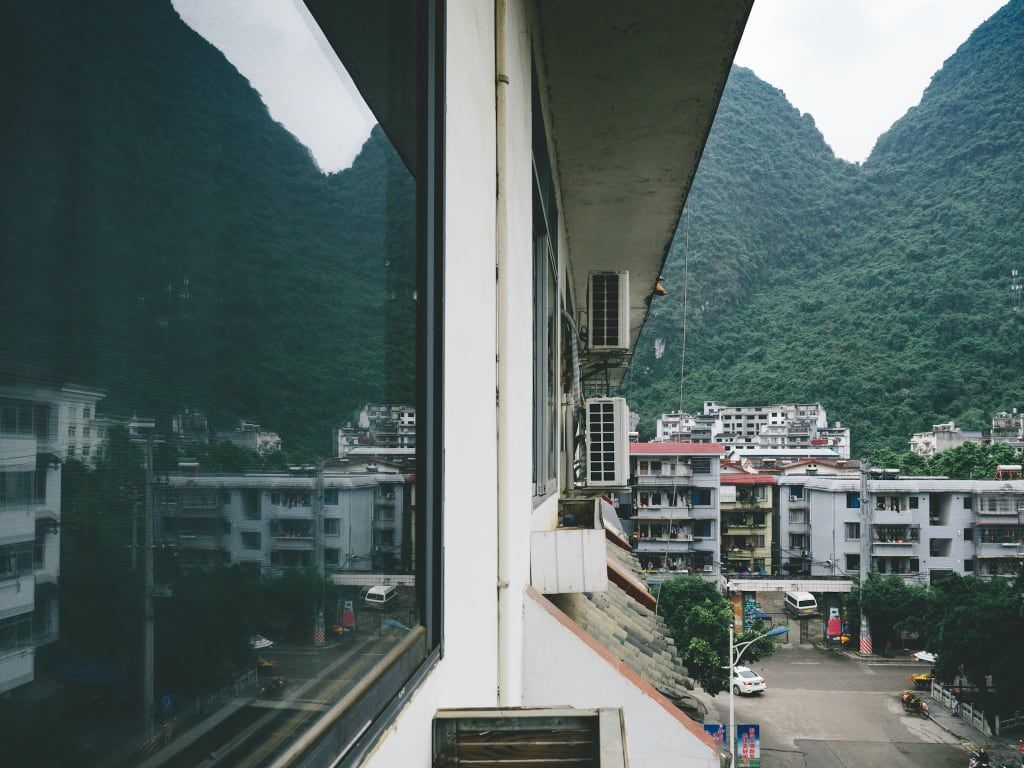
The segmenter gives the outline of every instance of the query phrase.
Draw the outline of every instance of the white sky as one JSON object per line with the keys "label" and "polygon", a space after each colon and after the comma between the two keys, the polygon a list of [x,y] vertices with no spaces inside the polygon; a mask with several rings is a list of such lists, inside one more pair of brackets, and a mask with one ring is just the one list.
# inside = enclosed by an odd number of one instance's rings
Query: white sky
{"label": "white sky", "polygon": [[978,25],[1005,4],[1006,0],[756,0],[735,60],[737,64],[751,69],[762,79],[783,90],[791,103],[803,112],[809,112],[837,156],[858,163],[866,159],[878,137],[918,102],[932,76]]}
{"label": "white sky", "polygon": [[271,115],[308,148],[322,171],[332,173],[349,167],[377,122],[301,1],[293,0],[172,0],[172,4],[185,23],[220,50],[260,94]]}

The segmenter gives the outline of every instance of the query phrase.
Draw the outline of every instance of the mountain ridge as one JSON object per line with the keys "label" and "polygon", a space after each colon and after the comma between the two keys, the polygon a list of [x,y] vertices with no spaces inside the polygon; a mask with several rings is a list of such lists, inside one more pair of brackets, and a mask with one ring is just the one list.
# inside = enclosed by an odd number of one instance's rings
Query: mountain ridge
{"label": "mountain ridge", "polygon": [[[1010,309],[1009,273],[1024,257],[1024,151],[1024,92],[1024,2],[1014,0],[981,25],[933,77],[920,102],[880,137],[868,159],[859,166],[836,158],[808,115],[801,115],[778,90],[741,67],[733,68],[664,271],[668,297],[655,300],[623,389],[642,417],[641,431],[650,435],[657,412],[679,407],[684,247],[689,234],[689,308],[683,408],[695,411],[704,399],[732,402],[822,400],[831,415],[853,429],[856,451],[903,446],[911,433],[954,417],[966,427],[983,427],[989,411],[1022,403],[1021,318]],[[666,346],[660,359],[654,352],[657,338]]]}

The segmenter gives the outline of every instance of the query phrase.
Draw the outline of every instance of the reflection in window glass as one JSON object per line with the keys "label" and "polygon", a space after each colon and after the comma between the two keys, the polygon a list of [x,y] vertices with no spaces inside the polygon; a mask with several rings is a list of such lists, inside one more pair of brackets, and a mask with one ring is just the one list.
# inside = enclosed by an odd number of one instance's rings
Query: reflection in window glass
{"label": "reflection in window glass", "polygon": [[[358,10],[371,34],[354,43],[325,38],[305,6],[293,0],[266,0],[225,12],[222,5],[192,0],[101,0],[97,3],[25,3],[7,18],[3,33],[5,111],[0,328],[0,744],[10,765],[200,765],[216,752],[218,765],[269,765],[369,675],[389,652],[422,638],[413,571],[416,371],[417,184],[414,178],[419,125],[415,94],[417,15]],[[373,584],[395,584],[398,595],[381,610],[365,610],[359,591]],[[355,11],[340,3],[333,18]]]}

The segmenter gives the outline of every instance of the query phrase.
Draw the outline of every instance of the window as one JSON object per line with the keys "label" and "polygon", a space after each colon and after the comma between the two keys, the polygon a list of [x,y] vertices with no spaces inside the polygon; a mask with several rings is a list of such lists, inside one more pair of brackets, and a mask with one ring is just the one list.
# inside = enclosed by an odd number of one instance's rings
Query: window
{"label": "window", "polygon": [[807,510],[801,510],[789,510],[789,522],[792,524],[808,524],[808,514]]}
{"label": "window", "polygon": [[557,423],[556,371],[558,327],[558,270],[557,237],[559,216],[536,75],[532,79],[532,100],[533,122],[532,130],[533,174],[533,356],[534,378],[533,405],[533,468],[534,496],[542,497],[555,490]]}
{"label": "window", "polygon": [[712,494],[711,489],[703,488],[695,488],[691,490],[691,504],[694,506],[709,506],[712,504],[711,495]]}
{"label": "window", "polygon": [[694,537],[705,538],[709,538],[713,537],[713,521],[707,520],[699,520],[693,522],[693,533]]}
{"label": "window", "polygon": [[77,426],[73,424],[68,424],[68,437],[76,437],[77,431]]}
{"label": "window", "polygon": [[964,560],[964,570],[966,573],[970,573],[974,572],[974,560],[969,558]]}
{"label": "window", "polygon": [[919,509],[919,498],[916,496],[910,496],[909,499],[909,509],[914,510]]}
{"label": "window", "polygon": [[858,492],[846,492],[846,508],[860,508],[860,498]]}
{"label": "window", "polygon": [[808,550],[809,545],[809,536],[806,534],[796,534],[790,533],[790,549],[798,551]]}
{"label": "window", "polygon": [[972,510],[973,506],[973,500],[971,496],[964,496],[963,499],[963,510]]}
{"label": "window", "polygon": [[694,474],[711,474],[711,459],[703,457],[695,457],[690,460],[691,468]]}
{"label": "window", "polygon": [[860,568],[860,554],[845,554],[845,571],[848,573],[859,572]]}
{"label": "window", "polygon": [[765,536],[762,534],[756,534],[752,536],[753,544],[754,548],[764,548],[765,544]]}
{"label": "window", "polygon": [[804,486],[789,486],[789,495],[790,501],[804,500]]}
{"label": "window", "polygon": [[[104,721],[102,753],[131,756],[166,720],[142,722],[142,712],[165,715],[165,693],[216,753],[232,743],[232,761],[278,760],[299,738],[311,739],[304,754],[321,753],[320,740],[353,745],[350,763],[380,731],[382,712],[397,710],[415,689],[413,674],[440,653],[439,510],[441,377],[443,104],[440,98],[442,8],[430,0],[396,11],[387,4],[274,2],[246,8],[245,18],[178,6],[117,0],[96,8],[85,3],[31,4],[4,25],[5,47],[27,66],[0,73],[7,106],[5,205],[0,206],[0,226],[10,247],[0,251],[4,303],[0,321],[0,432],[39,437],[26,472],[1,472],[0,533],[10,533],[11,505],[35,496],[35,454],[86,459],[48,472],[50,512],[60,512],[60,536],[45,536],[47,579],[37,590],[54,604],[53,634],[62,658],[117,660],[120,689],[154,697]],[[346,685],[338,686],[330,652],[305,658],[300,677],[316,707],[290,706],[278,729],[251,729],[218,692],[251,689],[252,656],[237,644],[254,635],[309,645],[334,623],[339,602],[358,599],[359,587],[319,578],[327,562],[371,580],[400,575],[393,611],[407,631],[386,631],[346,649]],[[372,481],[352,470],[357,461],[313,465],[334,426],[352,423],[367,403],[416,415],[415,465],[395,476],[392,526],[375,529]],[[56,743],[76,743],[99,715],[58,696],[53,708],[21,713]],[[26,597],[25,621],[3,609],[0,650],[31,642],[31,600]],[[43,679],[39,654],[29,653],[18,671]],[[106,425],[104,460],[92,466],[98,444],[98,411]],[[405,502],[404,474],[415,487],[415,509]],[[351,711],[338,711],[353,689],[361,694]],[[155,650],[142,649],[146,615]],[[38,698],[31,681],[18,696]],[[548,388],[546,404],[553,415],[557,400]],[[273,60],[272,73],[252,60]]]}
{"label": "window", "polygon": [[973,529],[970,527],[965,527],[963,531],[963,537],[965,541],[973,541]]}
{"label": "window", "polygon": [[860,540],[860,522],[847,522],[845,525],[845,536],[846,540]]}

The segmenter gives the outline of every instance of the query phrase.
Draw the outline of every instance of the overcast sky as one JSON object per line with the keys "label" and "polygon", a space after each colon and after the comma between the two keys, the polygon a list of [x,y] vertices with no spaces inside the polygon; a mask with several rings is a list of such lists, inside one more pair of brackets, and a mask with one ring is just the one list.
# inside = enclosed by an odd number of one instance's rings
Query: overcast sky
{"label": "overcast sky", "polygon": [[302,2],[294,0],[172,0],[173,6],[184,21],[222,53],[260,94],[270,114],[308,148],[321,169],[326,172],[335,172],[349,167],[368,137],[376,120]]}
{"label": "overcast sky", "polygon": [[918,102],[932,76],[978,25],[993,14],[1007,0],[756,0],[735,61],[751,69],[762,79],[783,90],[791,103],[803,112],[809,112],[837,156],[859,163],[867,158],[877,138]]}

